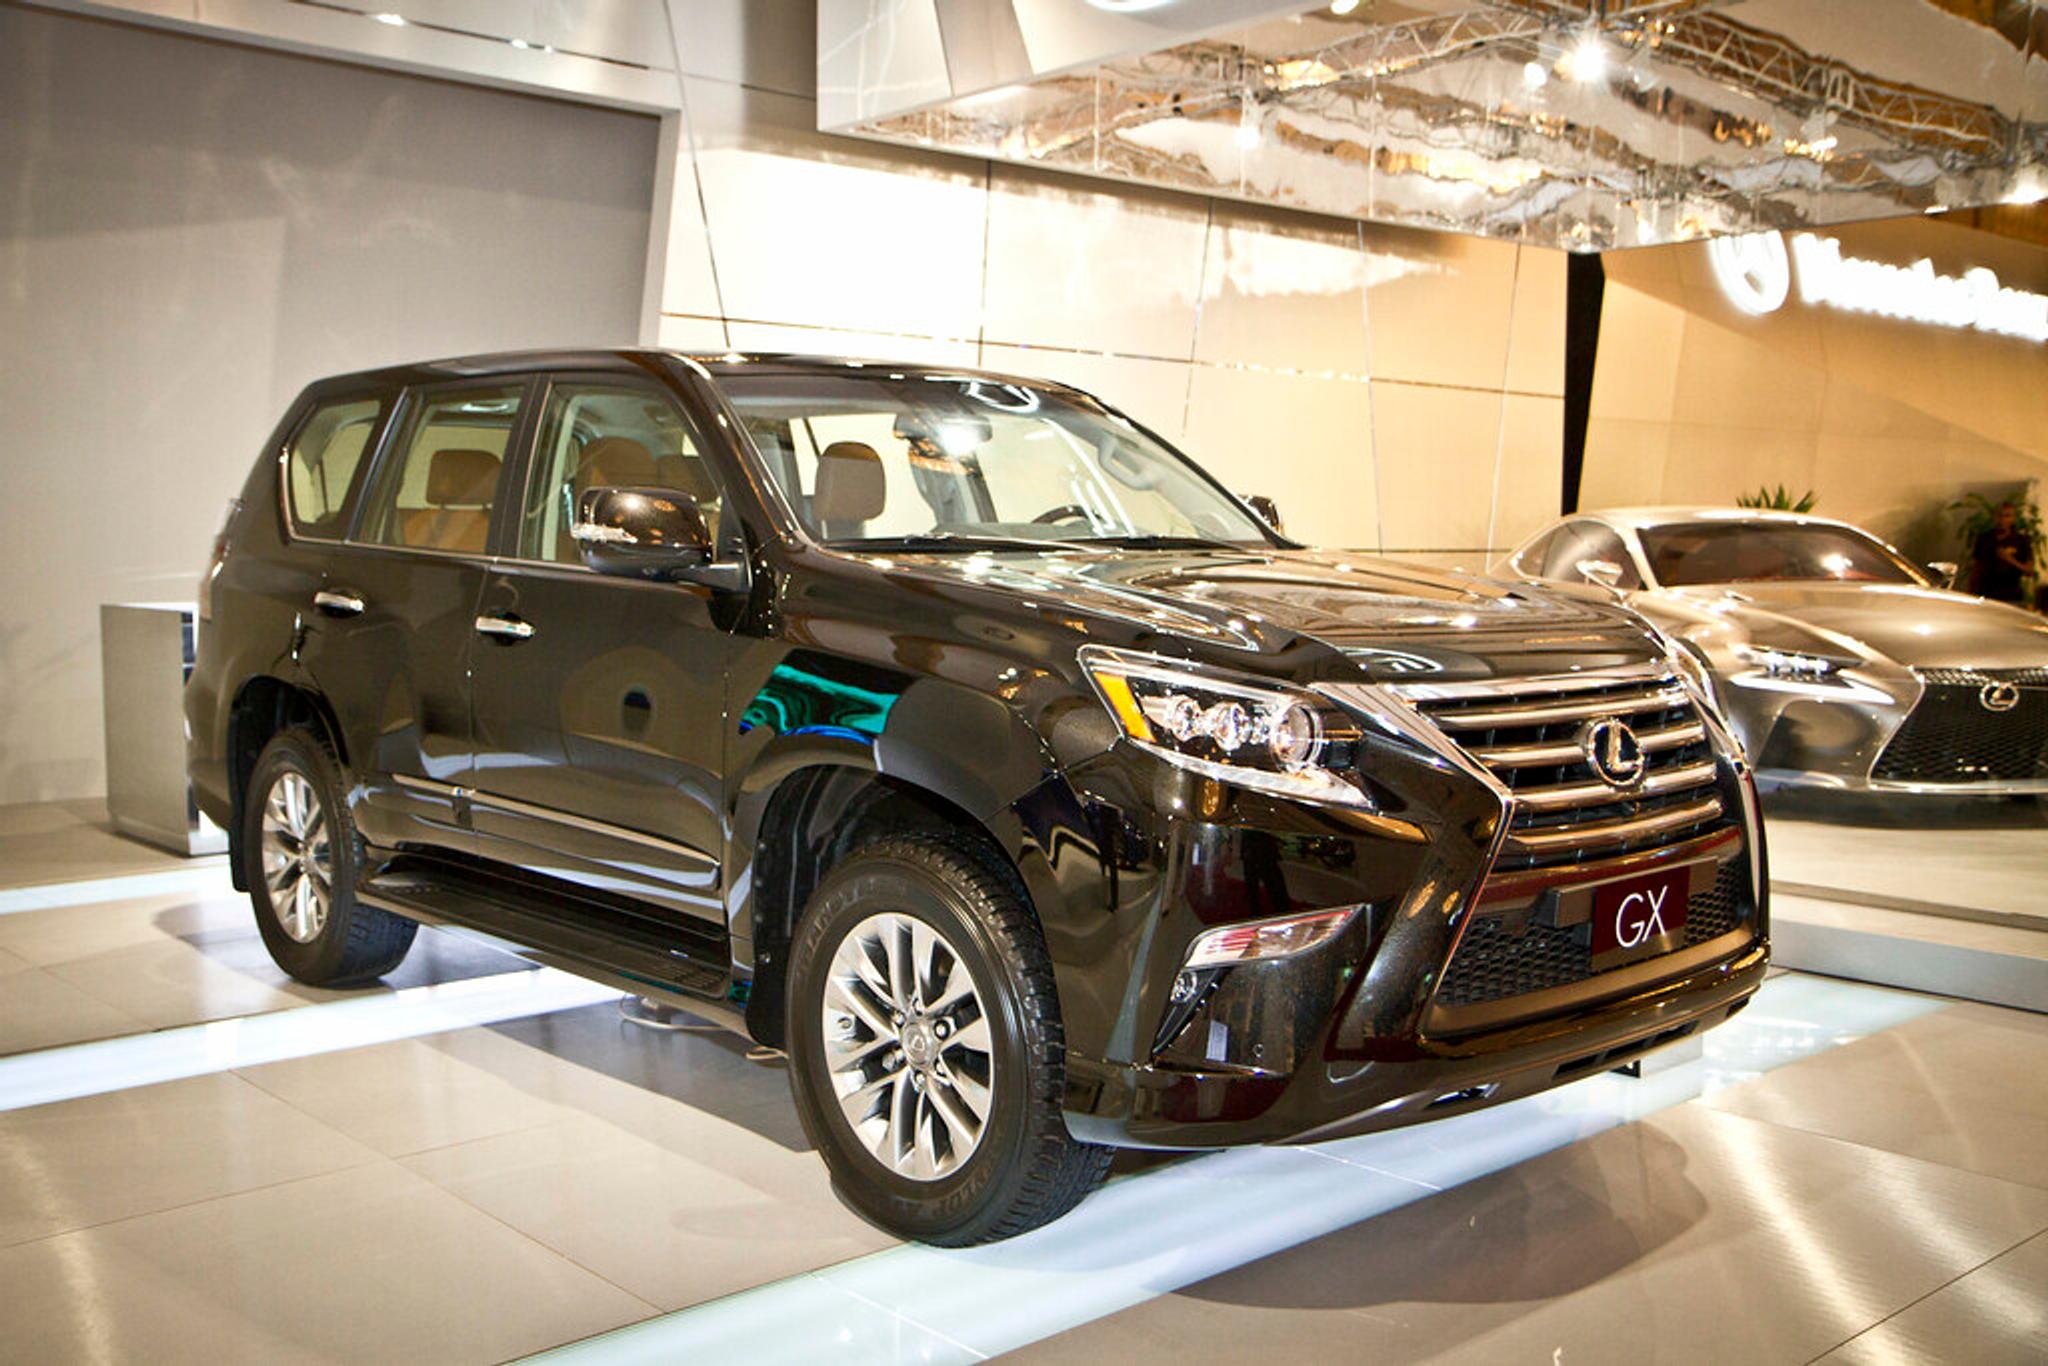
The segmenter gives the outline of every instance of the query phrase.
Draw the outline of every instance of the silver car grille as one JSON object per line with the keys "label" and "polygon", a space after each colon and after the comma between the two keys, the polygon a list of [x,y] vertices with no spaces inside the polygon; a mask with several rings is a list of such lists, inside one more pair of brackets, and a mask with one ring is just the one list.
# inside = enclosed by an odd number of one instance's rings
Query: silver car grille
{"label": "silver car grille", "polygon": [[[1513,869],[1567,865],[1616,856],[1693,838],[1729,823],[1707,730],[1687,689],[1662,665],[1627,670],[1443,685],[1400,684],[1394,689],[1514,794],[1515,810],[1498,868]],[[1647,759],[1643,779],[1629,788],[1612,785],[1593,768],[1582,737],[1590,724],[1612,717],[1632,729]]]}
{"label": "silver car grille", "polygon": [[1940,686],[1979,687],[1992,683],[2007,682],[2023,687],[2048,687],[2048,666],[2026,666],[2013,668],[1918,668],[1913,671],[1923,683]]}

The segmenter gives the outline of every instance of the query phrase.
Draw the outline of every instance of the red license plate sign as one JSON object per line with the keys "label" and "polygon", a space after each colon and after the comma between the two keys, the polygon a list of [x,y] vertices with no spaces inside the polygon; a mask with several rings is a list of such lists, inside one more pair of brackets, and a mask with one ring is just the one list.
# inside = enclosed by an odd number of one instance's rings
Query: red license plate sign
{"label": "red license plate sign", "polygon": [[1590,948],[1595,961],[1609,963],[1652,955],[1677,947],[1682,939],[1692,880],[1692,870],[1687,866],[1595,887]]}

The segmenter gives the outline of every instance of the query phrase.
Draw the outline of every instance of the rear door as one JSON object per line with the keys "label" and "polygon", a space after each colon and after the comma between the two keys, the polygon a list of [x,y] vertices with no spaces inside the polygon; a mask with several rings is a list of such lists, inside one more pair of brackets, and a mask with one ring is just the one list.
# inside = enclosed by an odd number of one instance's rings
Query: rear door
{"label": "rear door", "polygon": [[408,389],[358,507],[349,539],[331,549],[321,593],[306,620],[301,662],[336,713],[357,785],[351,805],[364,838],[387,847],[424,846],[469,849],[458,795],[473,767],[468,674],[491,525],[498,512],[524,415],[528,381],[498,379]]}
{"label": "rear door", "polygon": [[505,519],[504,555],[487,570],[472,649],[475,753],[473,820],[481,854],[662,908],[672,917],[724,927],[718,883],[726,685],[735,642],[719,621],[721,604],[707,588],[602,576],[585,567],[570,532],[577,497],[590,486],[659,487],[692,498],[716,532],[725,507],[698,428],[673,395],[653,380],[609,374],[556,377],[538,407],[535,447],[519,508]]}

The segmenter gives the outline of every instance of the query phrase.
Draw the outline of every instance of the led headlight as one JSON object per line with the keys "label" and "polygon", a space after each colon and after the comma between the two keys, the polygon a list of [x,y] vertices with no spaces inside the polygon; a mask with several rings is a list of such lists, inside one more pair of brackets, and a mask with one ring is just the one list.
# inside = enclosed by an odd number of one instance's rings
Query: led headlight
{"label": "led headlight", "polygon": [[1738,686],[1769,691],[1787,692],[1833,700],[1892,701],[1889,695],[1861,683],[1847,673],[1857,661],[1738,644],[1733,653],[1748,668],[1730,676],[1729,681]]}
{"label": "led headlight", "polygon": [[1317,695],[1292,687],[1216,674],[1195,666],[1100,646],[1087,646],[1080,653],[1081,663],[1107,707],[1131,742],[1180,767],[1224,782],[1309,800],[1370,807],[1373,801],[1349,773],[1358,731],[1345,713]]}

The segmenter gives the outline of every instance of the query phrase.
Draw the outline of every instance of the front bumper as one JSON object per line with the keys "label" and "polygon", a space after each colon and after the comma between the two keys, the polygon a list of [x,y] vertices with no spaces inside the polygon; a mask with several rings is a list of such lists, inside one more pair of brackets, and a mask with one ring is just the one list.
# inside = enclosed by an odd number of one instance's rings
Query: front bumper
{"label": "front bumper", "polygon": [[1360,1062],[1326,1061],[1283,1075],[1236,1068],[1203,1070],[1157,1066],[1116,1067],[1070,1059],[1067,1104],[1069,1129],[1082,1140],[1122,1146],[1197,1149],[1264,1143],[1312,1142],[1409,1124],[1516,1099],[1620,1065],[1654,1048],[1711,1028],[1738,1012],[1764,981],[1768,965],[1768,942],[1759,934],[1722,958],[1628,994],[1474,1035],[1442,1040],[1418,1038],[1409,1057]]}
{"label": "front bumper", "polygon": [[[1554,741],[1547,731],[1491,732],[1471,743],[1493,763],[1505,744],[1527,768],[1501,777],[1452,744],[1430,766],[1382,766],[1386,798],[1374,820],[1247,796],[1163,801],[1152,809],[1177,811],[1141,842],[1160,855],[1143,884],[1147,912],[1124,998],[1098,1012],[1117,1021],[1103,1048],[1069,1009],[1067,1119],[1077,1138],[1122,1146],[1193,1148],[1305,1140],[1391,1126],[1522,1096],[1611,1065],[1727,1018],[1761,985],[1768,959],[1767,886],[1755,792],[1719,722],[1706,710],[1687,748],[1664,747],[1659,763],[1696,769],[1710,750],[1710,787],[1671,792],[1617,817],[1622,798],[1577,801],[1589,824],[1558,826],[1558,811],[1529,805],[1561,780],[1525,755]],[[1691,890],[1687,926],[1660,941],[1664,952],[1619,964],[1591,957],[1593,887],[1618,880],[1685,870]],[[1179,971],[1194,933],[1217,923],[1347,904],[1360,908],[1341,938],[1291,958],[1234,966],[1214,980]],[[1681,834],[1623,837],[1616,828],[1699,803],[1703,790],[1720,815]],[[1597,854],[1542,843],[1563,828],[1607,841]],[[1554,709],[1575,694],[1508,701],[1510,706]],[[1674,713],[1654,710],[1645,725],[1669,736]],[[1526,958],[1499,971],[1499,957],[1528,945]]]}
{"label": "front bumper", "polygon": [[1855,794],[1968,797],[2048,794],[2048,686],[2030,685],[2015,691],[2013,704],[2000,712],[1981,705],[1978,694],[1996,678],[1949,680],[1970,670],[1941,670],[1926,678],[1909,673],[1856,675],[1860,696],[1839,700],[1764,692],[1715,680],[1732,725],[1755,760],[1757,780],[1769,786]]}

